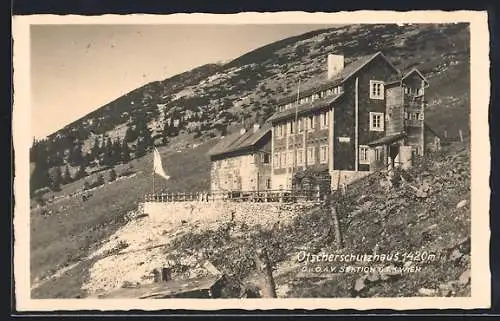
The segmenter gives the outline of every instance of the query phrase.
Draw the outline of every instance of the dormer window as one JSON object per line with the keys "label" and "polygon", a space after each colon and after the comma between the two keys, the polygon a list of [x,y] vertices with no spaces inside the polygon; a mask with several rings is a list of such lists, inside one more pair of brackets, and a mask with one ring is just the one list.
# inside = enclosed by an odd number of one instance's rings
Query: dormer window
{"label": "dormer window", "polygon": [[384,84],[382,81],[370,80],[370,99],[384,99]]}

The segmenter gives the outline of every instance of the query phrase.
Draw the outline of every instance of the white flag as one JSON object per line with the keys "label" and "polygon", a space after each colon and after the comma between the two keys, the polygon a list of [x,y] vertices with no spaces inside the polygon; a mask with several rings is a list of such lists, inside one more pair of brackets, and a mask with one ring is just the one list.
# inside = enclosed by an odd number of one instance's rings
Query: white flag
{"label": "white flag", "polygon": [[161,158],[161,157],[158,151],[155,146],[154,151],[154,172],[160,176],[161,176],[166,179],[167,179],[171,178],[165,172],[162,165]]}

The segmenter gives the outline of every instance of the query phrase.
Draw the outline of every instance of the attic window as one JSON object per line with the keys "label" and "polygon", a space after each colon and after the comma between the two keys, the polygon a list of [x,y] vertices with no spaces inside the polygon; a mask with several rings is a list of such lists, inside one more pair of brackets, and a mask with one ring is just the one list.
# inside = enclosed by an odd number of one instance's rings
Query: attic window
{"label": "attic window", "polygon": [[370,80],[370,99],[384,99],[384,83],[381,81]]}

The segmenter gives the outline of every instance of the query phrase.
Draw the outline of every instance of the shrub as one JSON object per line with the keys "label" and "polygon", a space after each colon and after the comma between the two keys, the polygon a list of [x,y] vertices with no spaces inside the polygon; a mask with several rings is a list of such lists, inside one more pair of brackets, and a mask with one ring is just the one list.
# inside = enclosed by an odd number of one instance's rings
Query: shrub
{"label": "shrub", "polygon": [[95,186],[103,185],[105,182],[104,178],[102,174],[99,174],[95,183]]}
{"label": "shrub", "polygon": [[114,169],[110,169],[112,170],[109,173],[109,177],[108,181],[111,182],[115,181],[117,177],[117,175]]}

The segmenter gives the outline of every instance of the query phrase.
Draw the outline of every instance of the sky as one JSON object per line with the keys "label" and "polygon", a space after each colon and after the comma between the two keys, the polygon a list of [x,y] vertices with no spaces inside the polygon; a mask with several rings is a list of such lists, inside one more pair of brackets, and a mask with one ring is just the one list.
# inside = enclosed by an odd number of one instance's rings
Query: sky
{"label": "sky", "polygon": [[32,25],[30,30],[31,62],[31,85],[32,135],[37,138],[44,137],[126,93],[152,81],[162,80],[204,64],[232,60],[247,52],[272,42],[313,30],[327,28],[334,25],[158,25],[97,25]]}

